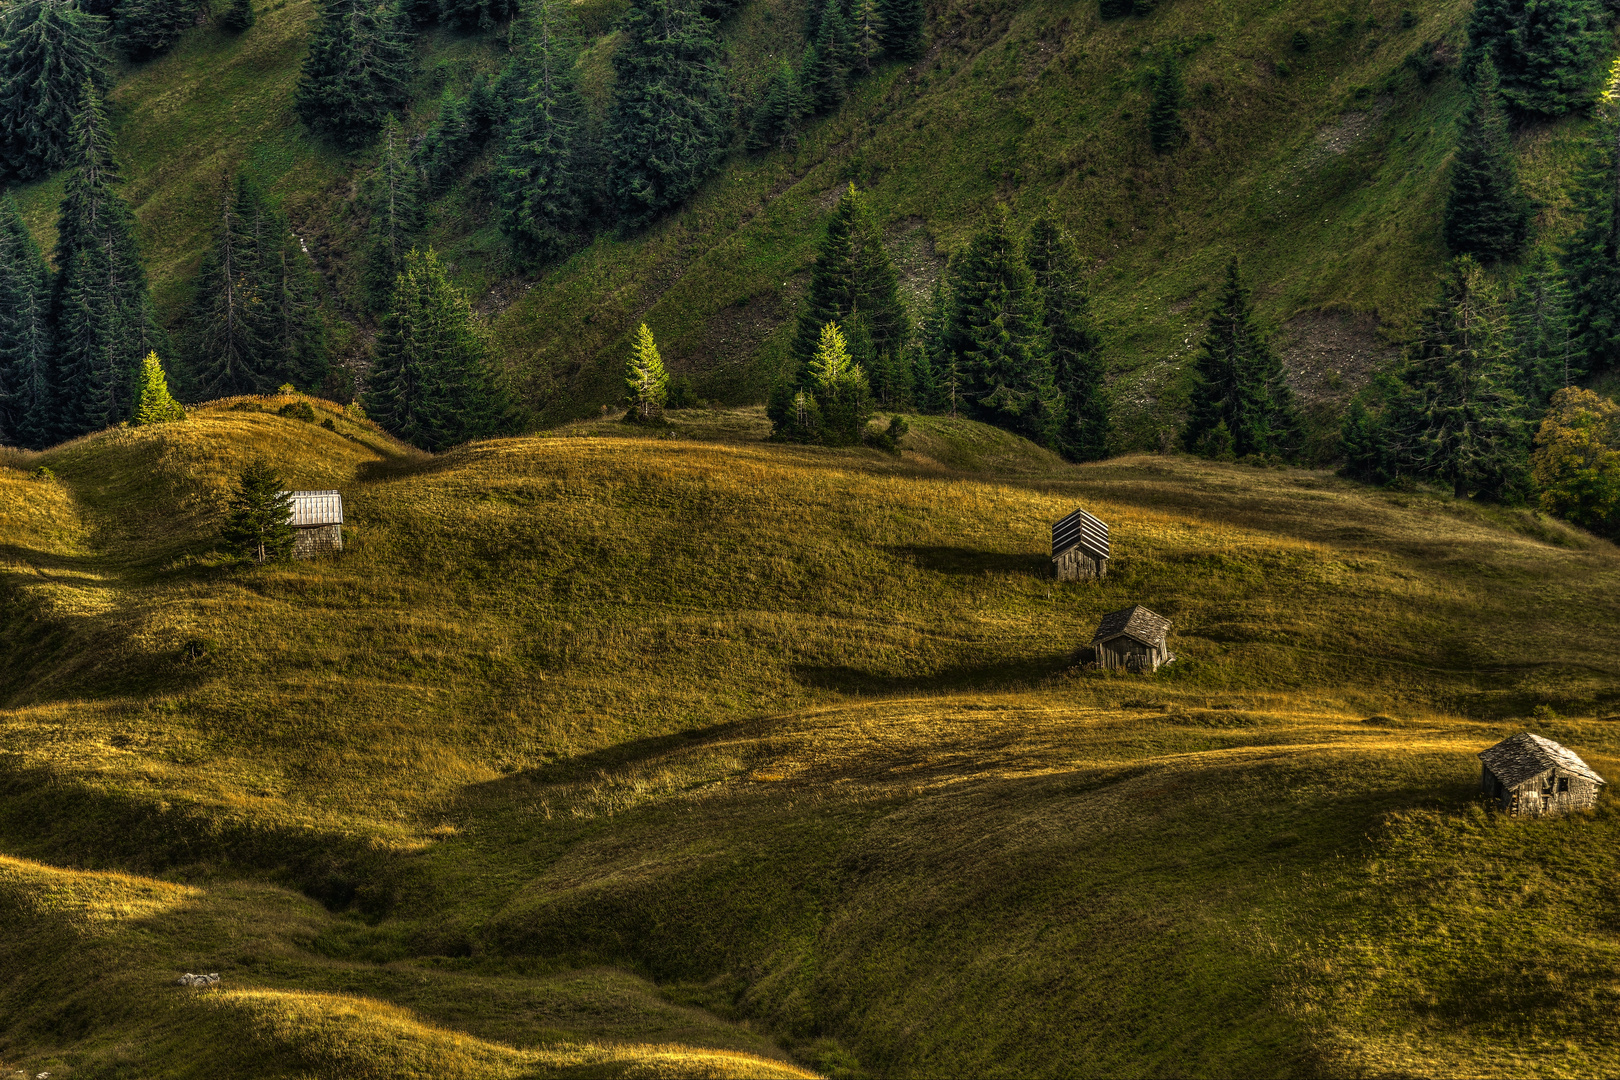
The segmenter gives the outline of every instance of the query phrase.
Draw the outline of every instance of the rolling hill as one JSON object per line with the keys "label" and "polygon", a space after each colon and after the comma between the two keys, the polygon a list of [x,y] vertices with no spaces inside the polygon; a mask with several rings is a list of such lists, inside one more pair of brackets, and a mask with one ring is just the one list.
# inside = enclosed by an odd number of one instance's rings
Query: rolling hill
{"label": "rolling hill", "polygon": [[[1038,1075],[1597,1075],[1617,1067],[1611,1017],[1620,978],[1615,803],[1561,821],[1506,820],[1478,801],[1476,750],[1525,727],[1566,743],[1611,778],[1620,762],[1616,548],[1534,513],[1359,486],[1318,471],[1249,468],[1146,453],[1073,467],[1014,437],[961,420],[920,418],[900,455],[769,445],[758,409],[681,411],[664,438],[601,419],[426,457],[325,401],[312,402],[330,431],[246,399],[201,407],[185,423],[109,431],[0,462],[0,918],[0,1065],[63,1076]],[[339,487],[349,508],[345,552],[316,562],[249,569],[218,554],[215,531],[230,478],[256,453],[273,453],[294,487]],[[1177,662],[1153,679],[1080,669],[1075,656],[1102,614],[1137,601],[1174,619]],[[1048,523],[1081,503],[1111,523],[1118,559],[1106,582],[1057,584],[1044,576]],[[184,971],[221,973],[210,990],[172,985]]]}

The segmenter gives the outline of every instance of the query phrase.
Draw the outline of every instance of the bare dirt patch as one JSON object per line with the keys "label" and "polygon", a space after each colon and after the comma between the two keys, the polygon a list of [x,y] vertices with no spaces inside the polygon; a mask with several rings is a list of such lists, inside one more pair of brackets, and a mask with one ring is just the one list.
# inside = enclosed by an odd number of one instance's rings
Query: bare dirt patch
{"label": "bare dirt patch", "polygon": [[1343,402],[1367,385],[1374,372],[1392,363],[1399,355],[1400,350],[1383,339],[1376,316],[1337,312],[1314,311],[1300,314],[1287,322],[1278,334],[1277,349],[1289,373],[1290,383],[1307,406],[1323,402]]}

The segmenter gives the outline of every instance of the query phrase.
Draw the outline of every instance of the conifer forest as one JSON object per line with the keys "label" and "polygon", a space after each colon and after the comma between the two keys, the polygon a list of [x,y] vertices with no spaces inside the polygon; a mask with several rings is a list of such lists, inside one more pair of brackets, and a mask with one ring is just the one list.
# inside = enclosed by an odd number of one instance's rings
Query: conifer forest
{"label": "conifer forest", "polygon": [[1620,829],[1620,431],[1620,0],[0,0],[0,1080],[90,1077],[990,1076],[1595,1076],[1619,1070],[1620,910],[1612,854]]}

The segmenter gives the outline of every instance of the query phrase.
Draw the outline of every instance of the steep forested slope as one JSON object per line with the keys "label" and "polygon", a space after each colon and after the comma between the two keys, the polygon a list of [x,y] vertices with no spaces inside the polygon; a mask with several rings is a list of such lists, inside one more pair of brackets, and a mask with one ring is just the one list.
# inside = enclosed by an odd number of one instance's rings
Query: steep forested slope
{"label": "steep forested slope", "polygon": [[[1095,261],[1098,307],[1108,330],[1122,445],[1155,444],[1180,407],[1179,374],[1192,351],[1211,290],[1229,253],[1241,255],[1308,403],[1339,402],[1391,353],[1389,341],[1429,299],[1444,252],[1439,236],[1445,169],[1465,99],[1455,72],[1469,4],[1457,1],[1408,10],[1393,2],[1174,0],[1146,16],[1102,22],[1092,2],[930,4],[927,54],[913,65],[891,62],[857,84],[851,101],[811,127],[799,150],[748,157],[739,149],[686,207],[646,229],[598,240],[535,278],[521,270],[494,225],[488,149],[432,208],[424,238],[444,250],[462,284],[475,288],[528,403],[553,421],[616,399],[629,332],[644,319],[655,329],[676,374],[693,373],[704,397],[757,401],[781,361],[796,300],[831,200],[851,180],[869,189],[914,297],[921,302],[941,268],[998,200],[1026,215],[1051,208]],[[291,99],[313,11],[309,3],[281,0],[238,38],[208,27],[189,32],[172,54],[125,71],[113,94],[122,153],[160,308],[177,318],[210,233],[212,200],[223,173],[247,162],[271,182],[326,277],[338,352],[359,364],[369,331],[356,306],[362,182],[375,152],[346,157],[310,141],[294,117]],[[735,116],[745,121],[777,60],[802,50],[805,13],[799,2],[754,0],[723,22]],[[445,86],[462,89],[503,62],[504,31],[466,34],[438,28],[420,39],[410,131],[423,132]],[[1584,120],[1527,125],[1514,136],[1543,235],[1557,233]],[[1146,129],[1149,77],[1166,55],[1179,56],[1187,89],[1185,146],[1156,155]],[[611,89],[617,4],[596,2],[578,8],[590,44],[580,63],[581,86],[599,129]],[[47,181],[24,194],[31,223],[48,240],[59,188]]]}

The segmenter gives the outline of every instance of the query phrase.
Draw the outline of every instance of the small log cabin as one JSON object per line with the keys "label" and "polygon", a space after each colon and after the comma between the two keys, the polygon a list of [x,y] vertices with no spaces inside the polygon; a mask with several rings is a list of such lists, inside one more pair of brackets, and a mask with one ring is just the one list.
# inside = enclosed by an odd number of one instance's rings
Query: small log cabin
{"label": "small log cabin", "polygon": [[341,493],[335,490],[321,491],[291,491],[290,522],[295,530],[294,557],[304,559],[314,558],[318,555],[342,550],[343,507]]}
{"label": "small log cabin", "polygon": [[1170,621],[1140,605],[1105,615],[1092,639],[1097,664],[1105,669],[1135,672],[1152,672],[1176,659],[1167,646],[1167,636],[1171,628]]}
{"label": "small log cabin", "polygon": [[1060,580],[1089,580],[1105,577],[1110,554],[1108,525],[1080,508],[1052,526],[1052,560],[1054,576]]}
{"label": "small log cabin", "polygon": [[1521,732],[1479,753],[1482,764],[1481,787],[1486,796],[1510,814],[1532,816],[1564,813],[1595,806],[1597,789],[1606,782],[1577,755],[1560,744],[1528,732]]}

